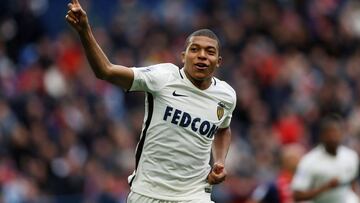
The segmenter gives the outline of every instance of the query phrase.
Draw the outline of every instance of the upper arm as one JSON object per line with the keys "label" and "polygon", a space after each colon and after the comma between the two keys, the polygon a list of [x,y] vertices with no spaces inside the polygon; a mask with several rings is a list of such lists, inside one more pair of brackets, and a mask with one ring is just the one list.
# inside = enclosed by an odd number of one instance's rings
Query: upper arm
{"label": "upper arm", "polygon": [[116,65],[111,65],[106,76],[105,80],[110,82],[116,85],[121,87],[126,90],[128,90],[131,88],[134,78],[134,73],[132,69],[124,66]]}
{"label": "upper arm", "polygon": [[[309,166],[304,161],[299,164],[295,174],[292,180],[291,187],[293,191],[293,196],[296,201],[307,200],[308,200],[309,197],[312,198],[311,190],[312,184],[312,174]],[[310,197],[309,195],[310,192]]]}
{"label": "upper arm", "polygon": [[224,128],[220,128],[217,130],[215,138],[221,136],[226,135],[231,136],[231,131],[230,127],[226,127]]}
{"label": "upper arm", "polygon": [[230,127],[226,127],[228,128],[219,128],[217,131],[213,141],[212,148],[212,153],[214,160],[214,162],[221,163],[225,164],[225,161],[231,141],[231,132]]}
{"label": "upper arm", "polygon": [[293,178],[291,185],[292,189],[296,192],[297,191],[306,191],[310,189],[311,189],[312,181],[312,177],[311,166],[309,166],[308,161],[304,160],[302,160],[299,164],[297,168],[296,172]]}

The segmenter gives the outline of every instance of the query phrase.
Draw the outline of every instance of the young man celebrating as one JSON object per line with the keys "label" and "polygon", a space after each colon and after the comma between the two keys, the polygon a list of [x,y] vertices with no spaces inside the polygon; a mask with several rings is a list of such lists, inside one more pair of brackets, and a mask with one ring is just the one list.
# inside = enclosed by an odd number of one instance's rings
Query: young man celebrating
{"label": "young man celebrating", "polygon": [[[66,16],[68,23],[78,32],[88,60],[96,77],[110,82],[130,91],[146,91],[145,114],[142,132],[136,151],[136,167],[133,174],[128,178],[131,189],[128,199],[128,203],[168,202],[208,203],[212,202],[210,198],[211,190],[211,185],[221,183],[226,177],[225,161],[231,138],[230,124],[232,113],[235,107],[236,97],[235,91],[226,83],[214,77],[214,71],[219,67],[221,60],[219,53],[219,40],[212,31],[205,29],[194,32],[186,39],[186,49],[182,54],[182,60],[185,68],[180,69],[175,65],[167,63],[140,68],[130,68],[110,63],[108,59],[99,46],[93,36],[86,13],[77,0],[73,0],[68,5],[69,10]],[[211,150],[213,157],[213,168],[209,164]]]}
{"label": "young man celebrating", "polygon": [[294,199],[297,201],[303,201],[310,200],[314,203],[359,203],[359,199],[355,194],[353,189],[357,188],[359,160],[357,153],[353,150],[342,145],[341,146],[342,136],[342,130],[338,118],[334,117],[327,117],[322,120],[320,127],[320,134],[321,144],[305,155],[300,162],[292,183],[292,188],[294,191]]}

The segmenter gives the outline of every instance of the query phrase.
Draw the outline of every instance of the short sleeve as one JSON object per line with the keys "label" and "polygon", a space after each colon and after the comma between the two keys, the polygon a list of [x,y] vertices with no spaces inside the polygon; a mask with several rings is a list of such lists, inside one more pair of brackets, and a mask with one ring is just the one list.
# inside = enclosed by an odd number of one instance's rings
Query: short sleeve
{"label": "short sleeve", "polygon": [[357,154],[355,152],[354,155],[354,159],[353,163],[354,165],[351,175],[352,175],[351,180],[354,180],[358,178],[359,176],[359,158]]}
{"label": "short sleeve", "polygon": [[169,63],[162,63],[164,64],[159,64],[146,67],[142,67],[132,68],[132,69],[134,73],[134,79],[131,87],[128,91],[136,91],[155,92],[159,90],[166,85],[170,77],[171,73],[177,69],[179,68],[173,64]]}
{"label": "short sleeve", "polygon": [[352,159],[348,161],[349,165],[351,162],[351,166],[345,168],[346,172],[345,171],[344,176],[342,180],[340,181],[343,181],[345,183],[351,182],[355,180],[359,177],[359,158],[356,152],[350,151],[352,152],[351,154],[352,156],[349,155],[348,157],[352,157]]}
{"label": "short sleeve", "polygon": [[305,191],[311,189],[312,181],[312,177],[311,166],[309,166],[308,162],[304,161],[300,161],[300,162],[297,169],[293,179],[291,185],[292,190],[297,191]]}
{"label": "short sleeve", "polygon": [[232,91],[232,100],[231,104],[224,105],[226,106],[230,106],[226,108],[229,108],[228,113],[227,112],[226,116],[223,121],[220,125],[219,127],[222,128],[226,128],[230,126],[231,121],[233,112],[236,106],[236,94],[235,92],[231,87]]}
{"label": "short sleeve", "polygon": [[225,117],[223,122],[221,123],[219,127],[221,128],[225,128],[229,127],[231,122],[232,116],[232,110],[231,113],[230,113]]}

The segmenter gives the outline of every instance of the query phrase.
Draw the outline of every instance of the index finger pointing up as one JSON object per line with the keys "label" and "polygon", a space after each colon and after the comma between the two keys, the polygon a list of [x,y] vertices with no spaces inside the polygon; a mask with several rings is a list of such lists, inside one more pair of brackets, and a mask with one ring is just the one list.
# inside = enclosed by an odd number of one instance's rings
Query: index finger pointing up
{"label": "index finger pointing up", "polygon": [[80,5],[79,1],[77,0],[71,0],[71,2],[75,5]]}

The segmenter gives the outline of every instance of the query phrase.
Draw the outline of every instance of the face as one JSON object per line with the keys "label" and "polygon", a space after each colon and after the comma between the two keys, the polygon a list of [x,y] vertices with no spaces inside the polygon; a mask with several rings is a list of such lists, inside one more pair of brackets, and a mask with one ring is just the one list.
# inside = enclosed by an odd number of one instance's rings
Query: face
{"label": "face", "polygon": [[328,151],[336,152],[336,151],[338,147],[341,143],[342,139],[342,135],[341,130],[339,125],[335,124],[332,124],[328,126],[327,127],[322,133],[321,138],[322,136],[322,141],[326,149],[328,149]]}
{"label": "face", "polygon": [[213,75],[215,70],[220,66],[221,58],[219,55],[219,50],[217,41],[208,37],[202,36],[192,36],[186,49],[182,54],[182,61],[184,64],[184,70],[187,75],[192,82],[196,85],[198,84],[207,86],[211,84],[211,79]]}

